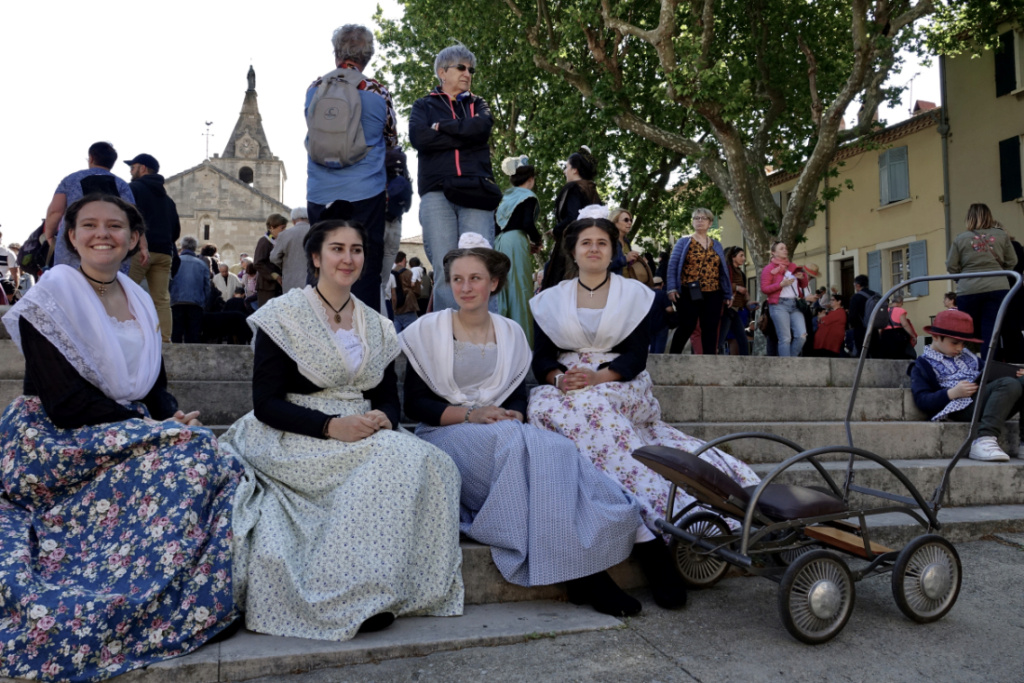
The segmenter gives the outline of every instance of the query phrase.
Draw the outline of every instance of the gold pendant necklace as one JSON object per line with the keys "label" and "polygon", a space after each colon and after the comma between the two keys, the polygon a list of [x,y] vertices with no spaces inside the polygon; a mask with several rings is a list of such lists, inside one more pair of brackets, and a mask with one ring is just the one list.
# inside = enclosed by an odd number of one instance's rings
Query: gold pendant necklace
{"label": "gold pendant necklace", "polygon": [[345,302],[339,309],[335,309],[322,294],[319,289],[315,287],[316,292],[323,302],[334,314],[334,320],[336,324],[340,324],[342,319],[341,317],[341,313],[346,307],[351,300],[351,294]]}

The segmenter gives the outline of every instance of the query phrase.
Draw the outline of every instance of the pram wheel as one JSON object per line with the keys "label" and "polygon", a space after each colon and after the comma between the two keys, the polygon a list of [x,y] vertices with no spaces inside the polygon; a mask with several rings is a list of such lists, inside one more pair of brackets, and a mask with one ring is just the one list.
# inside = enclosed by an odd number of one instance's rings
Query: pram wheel
{"label": "pram wheel", "polygon": [[[728,569],[728,563],[705,550],[673,537],[669,547],[677,572],[688,587],[697,589],[711,587],[724,576]],[[680,528],[690,534],[700,539],[704,539],[730,535],[730,529],[722,518],[710,512],[698,512],[687,517]]]}
{"label": "pram wheel", "polygon": [[832,552],[818,548],[796,558],[783,575],[778,594],[778,605],[783,625],[796,639],[809,644],[820,644],[836,636],[844,627],[852,612],[855,598],[855,588],[852,576],[845,562]]}
{"label": "pram wheel", "polygon": [[950,542],[938,535],[929,534],[914,538],[898,555],[892,571],[892,590],[897,605],[908,618],[919,623],[928,623],[942,618],[955,604],[961,587],[962,569],[958,553]]}

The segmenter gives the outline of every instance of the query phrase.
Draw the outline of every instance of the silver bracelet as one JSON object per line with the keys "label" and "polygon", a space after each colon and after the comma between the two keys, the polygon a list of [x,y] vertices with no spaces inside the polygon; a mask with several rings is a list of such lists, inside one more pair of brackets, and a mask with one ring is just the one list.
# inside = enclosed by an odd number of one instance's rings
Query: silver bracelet
{"label": "silver bracelet", "polygon": [[555,376],[554,380],[553,385],[556,389],[560,388],[559,383],[560,379],[564,377],[566,373],[560,373]]}
{"label": "silver bracelet", "polygon": [[474,407],[470,407],[465,414],[464,419],[464,423],[469,423],[470,421],[470,416],[472,413],[476,408]]}

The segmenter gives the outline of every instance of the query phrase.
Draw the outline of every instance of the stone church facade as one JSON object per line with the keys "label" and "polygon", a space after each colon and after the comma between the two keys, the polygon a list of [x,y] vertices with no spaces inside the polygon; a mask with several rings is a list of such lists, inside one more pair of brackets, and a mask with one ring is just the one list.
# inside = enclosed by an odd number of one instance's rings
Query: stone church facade
{"label": "stone church facade", "polygon": [[266,231],[266,219],[272,212],[289,216],[291,209],[283,203],[284,184],[287,178],[284,163],[271,152],[258,110],[254,71],[251,66],[247,75],[248,85],[240,114],[223,153],[166,179],[165,184],[168,193],[177,205],[183,235],[195,236],[201,246],[207,243],[216,244],[223,261],[234,265],[242,251],[252,255],[257,242]]}

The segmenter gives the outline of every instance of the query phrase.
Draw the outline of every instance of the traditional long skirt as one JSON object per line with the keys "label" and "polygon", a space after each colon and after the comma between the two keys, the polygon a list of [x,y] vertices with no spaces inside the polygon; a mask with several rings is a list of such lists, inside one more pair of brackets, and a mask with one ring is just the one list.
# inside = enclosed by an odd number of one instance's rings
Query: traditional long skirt
{"label": "traditional long skirt", "polygon": [[529,304],[534,292],[533,271],[533,260],[530,251],[530,241],[522,230],[504,231],[495,238],[494,248],[510,258],[511,266],[506,285],[498,295],[498,312],[502,315],[516,321],[522,328],[532,348],[534,335],[533,330],[533,319]]}
{"label": "traditional long skirt", "polygon": [[594,468],[570,440],[511,419],[487,425],[463,424],[440,427],[420,426],[416,435],[442,449],[454,460],[462,477],[461,527],[466,536],[490,546],[494,562],[508,582],[524,586],[548,585],[593,574],[621,562],[629,555],[641,520],[636,502]]}
{"label": "traditional long skirt", "polygon": [[220,453],[215,438],[208,429],[138,419],[65,430],[50,422],[38,397],[21,396],[0,417],[3,491],[0,495],[0,675],[45,680],[91,681],[103,679],[195,650],[238,617],[233,599],[231,510],[241,468],[235,460]]}
{"label": "traditional long skirt", "polygon": [[[320,439],[272,429],[249,413],[236,422],[221,439],[224,449],[235,454],[246,465],[234,510],[236,572],[246,576],[246,591],[235,598],[244,607],[247,628],[267,634],[342,641],[354,637],[361,623],[375,614],[454,616],[463,613],[463,592],[458,523],[459,473],[447,454],[411,434],[387,430],[353,443]],[[360,414],[369,409],[369,401],[335,399],[329,390],[312,395],[288,395],[290,401],[334,415]]]}
{"label": "traditional long skirt", "polygon": [[[601,470],[639,500],[645,524],[656,533],[655,520],[665,517],[670,485],[668,481],[632,457],[634,450],[647,445],[662,445],[693,452],[704,442],[689,436],[661,421],[660,406],[652,391],[652,381],[646,369],[629,382],[609,382],[565,393],[550,385],[538,386],[531,391],[528,408],[528,418],[530,423],[566,436]],[[711,449],[698,456],[745,487],[759,483],[759,477],[743,462],[717,449]],[[615,355],[591,353],[565,353],[559,360],[568,367],[579,365],[595,368]],[[692,502],[694,498],[678,490],[675,511]]]}

